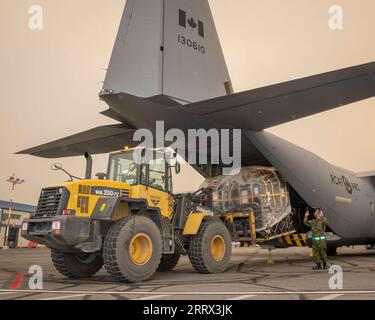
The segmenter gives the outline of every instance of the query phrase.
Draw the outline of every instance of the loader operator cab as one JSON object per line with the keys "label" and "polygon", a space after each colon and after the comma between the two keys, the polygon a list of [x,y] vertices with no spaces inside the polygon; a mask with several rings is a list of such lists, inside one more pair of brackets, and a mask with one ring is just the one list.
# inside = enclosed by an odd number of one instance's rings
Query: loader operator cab
{"label": "loader operator cab", "polygon": [[180,171],[180,165],[176,160],[174,165],[173,162],[173,157],[163,149],[161,150],[154,150],[148,162],[139,164],[134,159],[134,149],[127,150],[110,154],[107,173],[107,180],[126,183],[131,186],[142,185],[163,191],[173,193],[172,182],[172,167],[174,167],[177,175]]}
{"label": "loader operator cab", "polygon": [[110,155],[107,176],[108,180],[126,183],[130,185],[136,185],[140,183],[138,176],[138,166],[134,161],[132,152],[119,152]]}

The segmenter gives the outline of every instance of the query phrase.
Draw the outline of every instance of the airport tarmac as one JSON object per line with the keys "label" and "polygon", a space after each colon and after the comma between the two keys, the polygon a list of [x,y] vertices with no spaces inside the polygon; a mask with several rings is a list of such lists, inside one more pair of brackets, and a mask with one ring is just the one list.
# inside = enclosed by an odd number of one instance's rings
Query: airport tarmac
{"label": "airport tarmac", "polygon": [[[182,258],[174,271],[163,273],[156,273],[152,280],[142,283],[134,284],[120,283],[107,274],[104,268],[95,276],[89,279],[79,280],[69,279],[59,274],[54,268],[50,260],[50,249],[26,249],[0,250],[0,300],[90,300],[94,299],[113,300],[215,300],[257,300],[262,299],[321,300],[370,299],[375,300],[375,250],[368,250],[364,246],[352,248],[338,248],[338,255],[328,260],[331,265],[340,265],[343,270],[343,290],[332,290],[329,285],[329,280],[333,275],[326,271],[315,271],[311,269],[313,263],[309,254],[312,250],[308,248],[298,248],[280,249],[272,251],[273,264],[267,264],[268,250],[257,248],[234,248],[232,260],[230,267],[225,273],[207,275],[195,273],[186,256]],[[28,270],[31,265],[40,265],[43,270],[43,290],[30,291]]]}

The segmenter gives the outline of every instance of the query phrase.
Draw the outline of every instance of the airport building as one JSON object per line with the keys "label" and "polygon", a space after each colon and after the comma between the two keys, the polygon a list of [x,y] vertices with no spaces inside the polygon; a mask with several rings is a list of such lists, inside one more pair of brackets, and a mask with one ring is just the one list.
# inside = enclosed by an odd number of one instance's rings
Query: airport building
{"label": "airport building", "polygon": [[[21,237],[21,227],[23,219],[29,218],[31,214],[35,212],[36,208],[35,206],[28,205],[17,203],[13,203],[12,208],[10,219],[9,228],[9,248],[16,248],[27,247],[28,241]],[[5,238],[6,228],[8,223],[9,213],[9,201],[0,201],[0,249],[4,246],[5,242]]]}

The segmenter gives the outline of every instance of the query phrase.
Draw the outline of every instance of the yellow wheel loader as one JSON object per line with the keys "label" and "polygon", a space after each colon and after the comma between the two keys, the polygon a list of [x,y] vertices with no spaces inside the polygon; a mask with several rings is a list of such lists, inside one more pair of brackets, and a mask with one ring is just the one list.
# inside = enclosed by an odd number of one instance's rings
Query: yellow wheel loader
{"label": "yellow wheel loader", "polygon": [[[52,261],[56,269],[65,276],[73,278],[84,278],[92,276],[104,266],[109,273],[120,281],[137,282],[151,278],[156,271],[170,271],[177,265],[181,254],[188,255],[195,270],[201,273],[214,273],[224,271],[228,266],[231,256],[231,235],[223,219],[214,216],[210,210],[211,193],[208,189],[189,194],[173,195],[172,184],[172,167],[179,174],[180,164],[172,165],[164,150],[153,150],[154,157],[150,161],[140,164],[134,158],[132,148],[110,154],[107,173],[97,175],[97,179],[91,179],[92,163],[90,155],[86,154],[87,163],[85,180],[71,176],[70,182],[42,189],[35,215],[23,222],[22,237],[51,248]],[[55,169],[66,171],[59,165],[55,165]]]}

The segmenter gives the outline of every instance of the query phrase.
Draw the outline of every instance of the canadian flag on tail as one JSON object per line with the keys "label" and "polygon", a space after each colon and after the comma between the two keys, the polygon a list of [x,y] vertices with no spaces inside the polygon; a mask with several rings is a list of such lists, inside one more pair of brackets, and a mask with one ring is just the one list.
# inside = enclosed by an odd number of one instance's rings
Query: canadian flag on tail
{"label": "canadian flag on tail", "polygon": [[197,22],[192,16],[191,18],[187,18],[187,15],[185,11],[180,9],[179,10],[179,25],[185,28],[187,28],[187,24],[188,25],[193,29],[196,29],[198,26],[198,33],[203,39],[205,35],[204,30],[204,24],[201,20],[197,19]]}

